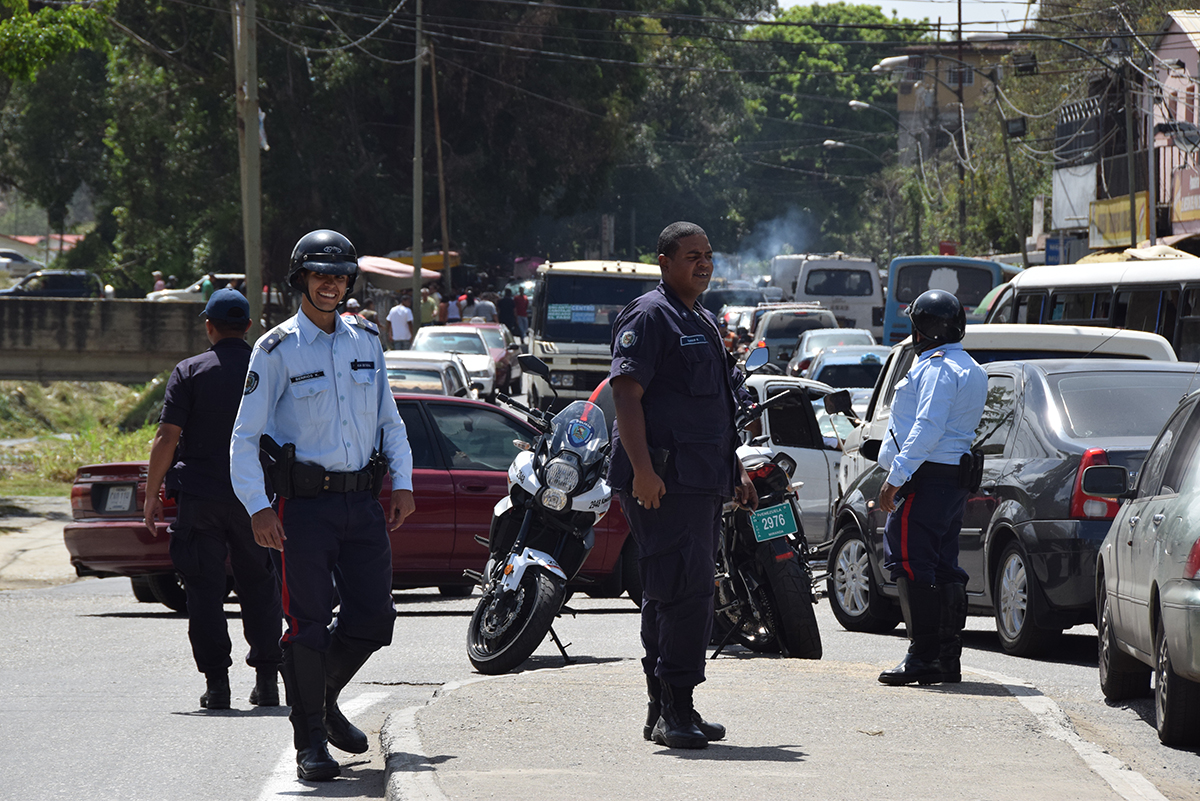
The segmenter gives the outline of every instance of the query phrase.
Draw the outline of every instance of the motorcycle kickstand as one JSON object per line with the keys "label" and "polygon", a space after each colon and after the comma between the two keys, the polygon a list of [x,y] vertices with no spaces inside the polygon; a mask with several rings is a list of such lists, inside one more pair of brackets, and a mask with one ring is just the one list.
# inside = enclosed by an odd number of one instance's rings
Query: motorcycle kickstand
{"label": "motorcycle kickstand", "polygon": [[746,610],[744,608],[739,614],[738,621],[728,630],[716,647],[710,659],[715,660],[732,638],[734,633],[747,619]]}
{"label": "motorcycle kickstand", "polygon": [[575,661],[567,654],[566,647],[561,642],[552,625],[549,630],[549,633],[554,643],[562,655],[564,659],[565,664],[569,665],[574,664]]}

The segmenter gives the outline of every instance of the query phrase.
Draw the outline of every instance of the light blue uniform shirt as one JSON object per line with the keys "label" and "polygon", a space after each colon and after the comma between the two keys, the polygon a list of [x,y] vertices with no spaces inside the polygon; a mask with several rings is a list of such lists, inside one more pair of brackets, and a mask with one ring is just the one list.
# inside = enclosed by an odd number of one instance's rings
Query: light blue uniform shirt
{"label": "light blue uniform shirt", "polygon": [[[316,464],[331,472],[354,472],[364,469],[383,432],[383,452],[389,459],[392,488],[411,490],[413,460],[405,428],[388,383],[382,346],[377,335],[339,315],[332,335],[321,330],[301,311],[259,339],[251,356],[247,381],[231,439],[231,475],[234,491],[250,514],[269,507],[259,455],[259,437],[268,433],[278,444],[295,443],[297,461]],[[274,337],[281,338],[271,351],[264,346]]]}
{"label": "light blue uniform shirt", "polygon": [[924,462],[958,465],[962,455],[970,451],[985,404],[987,392],[986,372],[965,352],[960,343],[941,345],[922,354],[905,378],[897,385],[890,413],[889,430],[880,449],[878,463],[889,471],[887,482],[897,487],[906,483]]}

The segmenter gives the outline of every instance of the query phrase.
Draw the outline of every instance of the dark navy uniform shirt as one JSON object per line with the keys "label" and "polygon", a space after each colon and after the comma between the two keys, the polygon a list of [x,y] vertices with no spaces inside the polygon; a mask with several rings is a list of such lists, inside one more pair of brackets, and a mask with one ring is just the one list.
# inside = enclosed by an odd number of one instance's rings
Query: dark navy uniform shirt
{"label": "dark navy uniform shirt", "polygon": [[[642,385],[648,447],[669,450],[670,457],[664,481],[667,493],[701,493],[731,496],[736,475],[735,454],[737,439],[733,423],[735,407],[733,358],[723,347],[713,315],[698,304],[691,310],[662,282],[655,289],[634,300],[621,311],[613,324],[612,363],[609,377],[628,376]],[[608,480],[615,490],[631,490],[633,477],[631,465],[620,440],[618,427],[613,428],[614,445]]]}
{"label": "dark navy uniform shirt", "polygon": [[220,340],[207,351],[178,363],[167,384],[160,422],[182,427],[182,435],[175,455],[177,460],[166,476],[166,486],[169,493],[185,492],[189,494],[232,502],[236,500],[230,477],[230,440],[245,384],[252,349],[248,343],[236,336]]}

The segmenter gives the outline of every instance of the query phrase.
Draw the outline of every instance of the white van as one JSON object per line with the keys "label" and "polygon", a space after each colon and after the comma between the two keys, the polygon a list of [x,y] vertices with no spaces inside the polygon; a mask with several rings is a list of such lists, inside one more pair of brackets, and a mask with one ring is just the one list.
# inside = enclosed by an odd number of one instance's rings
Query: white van
{"label": "white van", "polygon": [[884,309],[882,282],[876,264],[870,259],[849,256],[838,252],[830,255],[777,256],[775,261],[789,260],[786,271],[780,263],[780,273],[795,270],[795,280],[792,286],[793,300],[800,302],[817,302],[834,312],[841,327],[869,329],[877,341],[882,341]]}

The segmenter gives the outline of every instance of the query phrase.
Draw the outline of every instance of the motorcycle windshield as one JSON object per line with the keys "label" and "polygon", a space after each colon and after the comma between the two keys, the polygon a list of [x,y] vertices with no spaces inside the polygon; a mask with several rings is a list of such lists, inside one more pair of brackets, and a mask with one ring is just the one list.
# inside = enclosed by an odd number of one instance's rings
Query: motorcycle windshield
{"label": "motorcycle windshield", "polygon": [[588,401],[574,401],[551,420],[551,437],[549,447],[550,454],[555,455],[568,451],[578,455],[581,465],[586,467],[603,457],[608,440],[606,421],[600,407]]}

